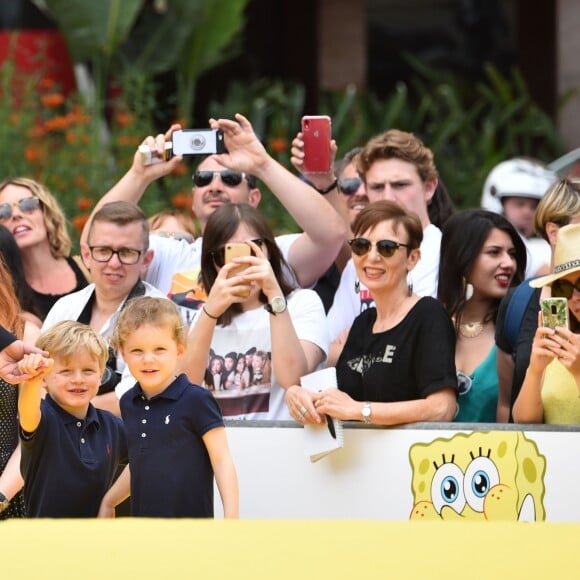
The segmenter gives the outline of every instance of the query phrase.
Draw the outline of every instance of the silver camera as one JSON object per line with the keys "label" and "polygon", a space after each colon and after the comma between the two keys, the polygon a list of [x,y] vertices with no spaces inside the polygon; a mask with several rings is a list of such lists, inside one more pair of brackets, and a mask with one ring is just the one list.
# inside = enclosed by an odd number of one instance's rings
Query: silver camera
{"label": "silver camera", "polygon": [[226,152],[223,131],[216,129],[186,129],[174,131],[172,135],[172,149],[173,155],[185,156],[218,154]]}

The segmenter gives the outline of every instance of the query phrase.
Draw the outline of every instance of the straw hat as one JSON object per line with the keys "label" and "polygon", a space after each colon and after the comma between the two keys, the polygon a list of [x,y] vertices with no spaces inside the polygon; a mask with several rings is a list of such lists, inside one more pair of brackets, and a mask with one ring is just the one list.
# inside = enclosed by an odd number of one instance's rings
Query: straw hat
{"label": "straw hat", "polygon": [[574,272],[580,271],[580,224],[563,226],[558,232],[556,245],[554,253],[554,273],[534,279],[530,281],[530,286],[537,288],[553,283],[556,280]]}

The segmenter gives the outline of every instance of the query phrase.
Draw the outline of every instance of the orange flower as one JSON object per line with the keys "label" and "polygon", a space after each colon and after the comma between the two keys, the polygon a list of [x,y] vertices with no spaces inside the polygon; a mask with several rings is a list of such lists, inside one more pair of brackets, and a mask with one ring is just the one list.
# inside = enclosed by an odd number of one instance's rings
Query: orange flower
{"label": "orange flower", "polygon": [[46,120],[44,124],[44,128],[48,131],[58,131],[63,130],[69,127],[70,123],[68,118],[63,116],[58,116],[51,119]]}
{"label": "orange flower", "polygon": [[121,112],[121,111],[116,114],[115,119],[116,123],[121,127],[126,127],[133,123],[134,119],[133,115],[127,112]]}
{"label": "orange flower", "polygon": [[279,138],[274,138],[270,139],[270,148],[273,152],[278,153],[282,153],[286,151],[288,147],[288,139],[281,137],[277,137]]}
{"label": "orange flower", "polygon": [[82,197],[78,199],[77,204],[78,208],[82,211],[86,211],[89,210],[92,206],[92,201],[90,198]]}
{"label": "orange flower", "polygon": [[42,90],[49,90],[55,86],[55,80],[49,77],[45,77],[39,80],[39,89]]}
{"label": "orange flower", "polygon": [[86,214],[77,214],[71,219],[72,223],[79,233],[82,232],[83,229],[88,220],[89,216]]}
{"label": "orange flower", "polygon": [[41,97],[41,101],[42,105],[48,108],[54,108],[58,107],[63,104],[65,100],[64,96],[59,93],[50,93]]}
{"label": "orange flower", "polygon": [[175,207],[179,209],[186,209],[192,206],[192,197],[189,193],[181,192],[171,197],[171,204]]}
{"label": "orange flower", "polygon": [[124,136],[120,136],[118,139],[118,144],[121,146],[131,146],[136,147],[138,146],[140,141],[136,136],[126,135]]}
{"label": "orange flower", "polygon": [[46,134],[46,131],[44,127],[40,125],[34,125],[28,132],[29,137],[33,138],[37,138],[42,137]]}
{"label": "orange flower", "polygon": [[25,157],[27,161],[33,163],[38,161],[42,161],[45,157],[45,152],[37,147],[33,146],[28,146],[25,151]]}

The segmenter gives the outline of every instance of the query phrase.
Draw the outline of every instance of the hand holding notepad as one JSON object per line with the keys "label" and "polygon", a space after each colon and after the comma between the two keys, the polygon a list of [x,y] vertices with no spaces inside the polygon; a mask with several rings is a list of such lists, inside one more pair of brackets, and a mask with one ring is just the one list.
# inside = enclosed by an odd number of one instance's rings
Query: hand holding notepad
{"label": "hand holding notepad", "polygon": [[[343,437],[343,426],[341,420],[327,416],[325,422],[321,424],[304,424],[304,434],[305,452],[312,462],[317,461],[337,449],[342,448],[344,444]],[[301,377],[301,386],[313,392],[319,392],[329,388],[337,388],[336,371],[334,367],[329,367],[309,374]]]}

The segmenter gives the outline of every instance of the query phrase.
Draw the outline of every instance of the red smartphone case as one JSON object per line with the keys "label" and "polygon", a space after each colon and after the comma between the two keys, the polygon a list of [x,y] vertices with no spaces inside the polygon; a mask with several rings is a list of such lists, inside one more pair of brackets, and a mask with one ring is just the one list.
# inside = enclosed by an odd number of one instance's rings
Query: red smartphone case
{"label": "red smartphone case", "polygon": [[302,119],[302,130],[304,146],[304,156],[303,169],[304,173],[328,173],[331,168],[331,154],[330,150],[331,132],[331,119],[327,116],[304,116]]}

